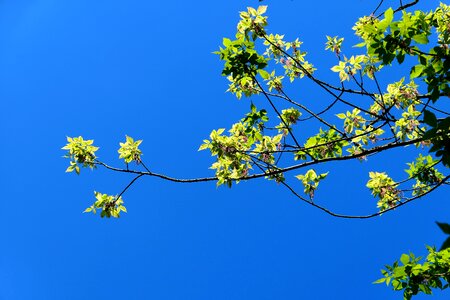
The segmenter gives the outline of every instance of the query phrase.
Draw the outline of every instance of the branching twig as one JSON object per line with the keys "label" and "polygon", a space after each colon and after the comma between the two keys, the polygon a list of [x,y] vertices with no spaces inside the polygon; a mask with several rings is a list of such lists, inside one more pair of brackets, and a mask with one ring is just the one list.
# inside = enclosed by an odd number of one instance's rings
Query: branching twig
{"label": "branching twig", "polygon": [[290,190],[293,195],[311,205],[317,208],[334,217],[340,218],[351,219],[367,219],[376,217],[388,212],[392,211],[397,208],[420,198],[430,193],[443,184],[446,180],[450,178],[449,174],[445,179],[431,188],[431,189],[424,193],[415,197],[409,198],[402,202],[396,205],[385,210],[367,215],[348,215],[335,213],[328,209],[313,202],[308,201],[302,197],[289,186],[284,184],[282,185],[286,186]]}

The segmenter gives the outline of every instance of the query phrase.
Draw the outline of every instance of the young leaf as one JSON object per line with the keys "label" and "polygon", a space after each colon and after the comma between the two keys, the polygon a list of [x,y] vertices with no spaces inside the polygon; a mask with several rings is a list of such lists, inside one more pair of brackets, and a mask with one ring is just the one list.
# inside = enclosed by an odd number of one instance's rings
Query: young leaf
{"label": "young leaf", "polygon": [[267,8],[267,6],[259,6],[257,9],[257,13],[260,14],[264,14],[266,12]]}
{"label": "young leaf", "polygon": [[393,16],[394,12],[392,8],[390,8],[386,10],[384,14],[385,20],[388,22],[386,23],[391,23],[393,19]]}
{"label": "young leaf", "polygon": [[402,254],[400,258],[400,260],[403,264],[404,265],[408,264],[410,260],[410,257],[406,254]]}
{"label": "young leaf", "polygon": [[261,76],[264,80],[268,80],[270,78],[270,74],[266,71],[262,69],[259,69],[258,71]]}
{"label": "young leaf", "polygon": [[416,43],[421,44],[425,44],[429,43],[428,37],[424,34],[420,34],[418,35],[414,35],[412,38]]}

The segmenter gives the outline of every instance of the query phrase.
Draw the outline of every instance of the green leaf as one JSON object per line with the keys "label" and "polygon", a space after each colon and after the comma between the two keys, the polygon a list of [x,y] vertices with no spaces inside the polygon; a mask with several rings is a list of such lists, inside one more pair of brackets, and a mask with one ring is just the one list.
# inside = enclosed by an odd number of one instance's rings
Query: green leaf
{"label": "green leaf", "polygon": [[[431,112],[427,110],[424,110],[424,116],[423,120],[426,124],[431,126],[432,127],[436,127],[437,125],[437,119],[434,113]],[[439,223],[438,224],[439,226]]]}
{"label": "green leaf", "polygon": [[249,15],[255,16],[257,14],[255,9],[251,7],[249,7],[247,8],[249,13],[251,14]]}
{"label": "green leaf", "polygon": [[382,32],[384,32],[387,28],[392,22],[393,18],[393,10],[394,9],[390,8],[386,10],[384,14],[385,18],[378,23],[377,26],[378,30]]}
{"label": "green leaf", "polygon": [[334,72],[339,72],[344,68],[340,65],[336,65],[334,66],[330,69]]}
{"label": "green leaf", "polygon": [[222,42],[225,47],[229,47],[231,44],[231,40],[226,38],[223,38]]}
{"label": "green leaf", "polygon": [[439,251],[440,251],[450,248],[450,237],[446,239],[442,245]]}
{"label": "green leaf", "polygon": [[424,34],[420,34],[418,35],[414,35],[412,38],[416,43],[421,44],[428,44],[429,42],[428,37]]}
{"label": "green leaf", "polygon": [[408,264],[410,260],[410,257],[406,254],[402,254],[400,258],[400,260],[403,264],[404,265]]}
{"label": "green leaf", "polygon": [[393,19],[394,12],[392,8],[390,8],[386,10],[384,14],[385,20],[389,23],[391,23]]}
{"label": "green leaf", "polygon": [[410,74],[410,78],[413,79],[419,77],[422,73],[424,71],[425,67],[424,65],[416,65],[411,68]]}
{"label": "green leaf", "polygon": [[259,69],[258,72],[264,80],[268,80],[270,78],[270,74],[266,71],[262,69]]}
{"label": "green leaf", "polygon": [[421,65],[426,66],[427,64],[427,58],[425,56],[421,55],[419,55],[418,58]]}
{"label": "green leaf", "polygon": [[386,278],[384,277],[382,278],[381,278],[373,282],[375,284],[377,284],[382,283],[386,281]]}
{"label": "green leaf", "polygon": [[402,52],[403,53],[399,53],[396,57],[397,60],[399,64],[402,64],[405,58],[405,54]]}
{"label": "green leaf", "polygon": [[207,143],[200,145],[200,146],[198,150],[199,151],[201,151],[207,149],[209,146],[209,144],[205,144]]}
{"label": "green leaf", "polygon": [[257,9],[257,13],[260,14],[264,14],[266,12],[267,8],[267,6],[259,6]]}
{"label": "green leaf", "polygon": [[[436,136],[437,130],[437,128],[432,128],[434,129],[428,130],[428,131],[424,133],[423,138],[426,139],[430,139]],[[432,151],[430,150],[430,152],[434,152]]]}
{"label": "green leaf", "polygon": [[450,234],[450,224],[446,223],[442,223],[436,222],[436,223],[444,233],[449,234]]}

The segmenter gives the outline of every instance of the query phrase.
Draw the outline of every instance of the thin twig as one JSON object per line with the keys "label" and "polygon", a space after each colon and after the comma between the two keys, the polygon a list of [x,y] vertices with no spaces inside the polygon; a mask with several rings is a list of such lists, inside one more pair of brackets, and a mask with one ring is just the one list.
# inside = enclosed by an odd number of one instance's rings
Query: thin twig
{"label": "thin twig", "polygon": [[397,208],[420,198],[430,193],[443,184],[443,182],[450,178],[449,174],[443,181],[439,183],[434,186],[428,191],[422,194],[415,197],[409,198],[407,200],[385,210],[367,215],[350,215],[334,213],[334,212],[328,209],[313,202],[308,201],[302,197],[294,190],[288,185],[281,183],[285,186],[290,190],[293,195],[312,206],[321,210],[330,215],[334,217],[340,218],[351,219],[367,219],[376,217],[388,212],[392,211]]}
{"label": "thin twig", "polygon": [[115,200],[120,199],[121,196],[125,193],[127,189],[131,187],[136,181],[137,180],[141,177],[145,175],[146,174],[140,174],[134,178],[122,191],[116,198],[117,199]]}
{"label": "thin twig", "polygon": [[379,4],[378,5],[371,14],[371,15],[375,15],[376,11],[380,8],[384,1],[385,0],[381,0]]}

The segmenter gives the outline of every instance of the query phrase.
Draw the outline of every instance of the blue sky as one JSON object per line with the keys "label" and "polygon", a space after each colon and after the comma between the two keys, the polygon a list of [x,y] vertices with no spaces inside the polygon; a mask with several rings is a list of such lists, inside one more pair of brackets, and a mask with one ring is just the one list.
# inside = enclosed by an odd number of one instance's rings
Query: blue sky
{"label": "blue sky", "polygon": [[[425,244],[440,246],[445,237],[434,222],[449,222],[448,189],[435,192],[430,196],[381,217],[364,221],[335,219],[296,200],[274,183],[261,180],[238,184],[233,189],[217,188],[214,183],[176,184],[150,178],[140,180],[123,196],[129,213],[118,219],[107,220],[81,212],[93,202],[93,190],[116,195],[131,178],[102,170],[85,171],[79,176],[63,173],[69,163],[62,158],[66,136],[82,136],[95,140],[100,158],[118,166],[117,149],[126,134],[143,140],[144,161],[153,170],[176,177],[211,176],[211,158],[207,152],[197,152],[198,147],[212,129],[231,126],[249,107],[249,99],[238,100],[225,92],[228,82],[220,76],[221,62],[211,53],[219,48],[223,37],[233,37],[239,12],[259,1],[107,1],[5,0],[0,2],[0,93],[1,177],[2,195],[0,217],[2,240],[0,251],[0,299],[338,299],[400,299],[401,295],[372,282],[380,277],[379,269],[405,252],[425,254]],[[266,1],[271,32],[285,33],[288,39],[299,37],[322,78],[336,81],[336,77],[328,71],[335,61],[333,55],[324,51],[325,34],[346,36],[347,50],[356,42],[350,29],[358,17],[371,12],[375,5],[359,0],[309,2],[295,0]],[[327,187],[316,196],[318,201],[340,212],[368,213],[376,210],[376,202],[361,184],[367,181],[367,173],[371,168],[402,170],[406,161],[403,150],[398,150],[367,166],[357,163],[331,165],[334,176]],[[290,90],[298,96],[327,101],[325,97],[294,86]],[[421,8],[435,8],[439,1],[428,1]],[[449,297],[438,292],[434,300]],[[400,79],[388,76],[385,82]]]}

